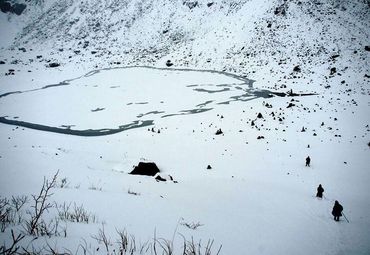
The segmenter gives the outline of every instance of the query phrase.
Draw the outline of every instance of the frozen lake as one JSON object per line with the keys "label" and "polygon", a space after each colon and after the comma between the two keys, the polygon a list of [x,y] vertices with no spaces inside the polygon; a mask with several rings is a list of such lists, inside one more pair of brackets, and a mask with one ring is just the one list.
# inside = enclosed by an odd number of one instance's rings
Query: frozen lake
{"label": "frozen lake", "polygon": [[96,70],[79,77],[31,90],[10,92],[0,95],[0,122],[44,131],[83,136],[93,136],[106,135],[124,131],[129,129],[153,125],[157,119],[181,115],[195,114],[213,110],[220,104],[227,104],[237,101],[248,101],[260,97],[268,97],[271,92],[252,89],[253,81],[233,74],[208,70],[173,69],[146,67],[126,67]]}

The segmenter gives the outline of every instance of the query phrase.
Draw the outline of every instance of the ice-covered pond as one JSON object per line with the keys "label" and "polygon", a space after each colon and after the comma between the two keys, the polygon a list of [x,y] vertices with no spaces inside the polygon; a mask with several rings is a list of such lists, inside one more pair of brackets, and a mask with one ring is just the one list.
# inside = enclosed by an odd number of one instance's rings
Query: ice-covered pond
{"label": "ice-covered pond", "polygon": [[239,76],[223,72],[204,70],[176,69],[169,69],[149,67],[126,67],[96,70],[77,78],[63,81],[58,84],[54,84],[31,90],[9,92],[0,96],[0,122],[35,129],[66,134],[85,136],[94,136],[111,134],[124,131],[129,129],[152,125],[157,119],[189,114],[194,114],[212,110],[221,104],[228,104],[234,101],[247,101],[259,97],[269,97],[269,91],[262,91],[253,89],[253,81]]}

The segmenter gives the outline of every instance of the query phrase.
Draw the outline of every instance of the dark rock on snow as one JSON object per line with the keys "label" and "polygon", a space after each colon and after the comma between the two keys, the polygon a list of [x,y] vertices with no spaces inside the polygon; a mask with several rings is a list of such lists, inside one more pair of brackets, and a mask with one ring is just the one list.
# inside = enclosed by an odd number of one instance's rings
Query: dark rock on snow
{"label": "dark rock on snow", "polygon": [[25,4],[20,4],[16,3],[13,5],[12,6],[10,2],[4,0],[0,0],[0,10],[5,13],[9,13],[8,12],[14,13],[18,15],[21,15],[24,10],[25,10],[26,6]]}
{"label": "dark rock on snow", "polygon": [[223,130],[222,132],[221,128],[217,130],[215,134],[218,135],[219,135],[223,134]]}
{"label": "dark rock on snow", "polygon": [[166,65],[168,67],[170,67],[174,64],[170,61],[172,60],[167,60]]}
{"label": "dark rock on snow", "polygon": [[19,15],[21,15],[25,9],[26,7],[26,5],[24,4],[16,4],[18,3],[14,4],[12,7],[12,10],[11,11],[16,14]]}
{"label": "dark rock on snow", "polygon": [[295,72],[301,72],[301,70],[300,65],[299,67],[298,65],[294,67],[293,70]]}
{"label": "dark rock on snow", "polygon": [[51,63],[49,63],[49,67],[53,68],[56,67],[60,66],[60,64],[55,62]]}
{"label": "dark rock on snow", "polygon": [[135,166],[134,170],[131,172],[130,173],[130,174],[135,175],[140,175],[155,176],[156,174],[160,172],[160,171],[157,166],[154,162],[139,162],[138,166]]}
{"label": "dark rock on snow", "polygon": [[337,71],[335,67],[332,67],[330,70],[330,75],[334,75]]}
{"label": "dark rock on snow", "polygon": [[162,176],[158,175],[155,177],[155,180],[160,181],[166,181],[166,179],[161,177]]}
{"label": "dark rock on snow", "polygon": [[0,10],[5,13],[10,12],[11,10],[11,4],[8,2],[4,1],[0,1]]}

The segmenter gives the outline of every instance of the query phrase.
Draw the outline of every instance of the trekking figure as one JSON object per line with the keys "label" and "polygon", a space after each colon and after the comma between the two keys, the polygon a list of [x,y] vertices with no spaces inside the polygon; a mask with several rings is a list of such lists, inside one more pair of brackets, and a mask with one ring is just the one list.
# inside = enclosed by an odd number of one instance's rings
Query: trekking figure
{"label": "trekking figure", "polygon": [[320,183],[317,189],[317,192],[316,197],[321,198],[322,198],[324,190],[321,184]]}
{"label": "trekking figure", "polygon": [[343,209],[342,204],[341,206],[337,200],[336,199],[332,212],[333,217],[334,215],[334,220],[337,221],[339,221],[340,216],[342,216],[342,213]]}
{"label": "trekking figure", "polygon": [[310,167],[310,164],[311,160],[309,156],[307,156],[306,161],[306,166],[309,167]]}

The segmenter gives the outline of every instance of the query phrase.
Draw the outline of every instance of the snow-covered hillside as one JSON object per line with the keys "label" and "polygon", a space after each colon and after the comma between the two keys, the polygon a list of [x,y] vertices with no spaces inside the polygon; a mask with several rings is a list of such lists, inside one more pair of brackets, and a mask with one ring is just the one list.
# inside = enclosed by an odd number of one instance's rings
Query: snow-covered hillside
{"label": "snow-covered hillside", "polygon": [[[175,254],[180,254],[185,240],[188,248],[201,243],[202,251],[195,254],[206,254],[207,240],[214,240],[210,254],[230,254],[370,254],[370,219],[366,217],[370,209],[370,126],[370,6],[369,1],[227,0],[204,1],[132,0],[123,1],[71,0],[5,1],[0,2],[28,5],[20,15],[10,12],[0,12],[0,217],[0,254],[10,254],[19,246],[18,252],[85,254],[118,254],[124,250],[118,232],[124,229],[135,238],[137,249],[142,244],[146,250],[134,254],[155,254],[154,244],[160,255],[165,245],[174,246]],[[31,194],[39,194],[44,176],[50,181],[58,170],[58,175],[49,200],[52,207],[40,218],[50,226],[37,225],[52,232],[34,239],[46,230],[29,231],[35,202]],[[153,177],[128,175],[140,161],[156,163],[167,182],[157,182]],[[341,203],[348,220],[334,221],[331,212],[335,199]],[[70,215],[82,208],[90,215],[81,224]],[[24,194],[29,199],[19,211],[11,197],[20,199]],[[316,188],[321,183],[325,190],[323,199],[315,198]],[[12,233],[25,237],[13,247]],[[305,167],[305,159],[308,155],[312,158],[311,167]]]}

